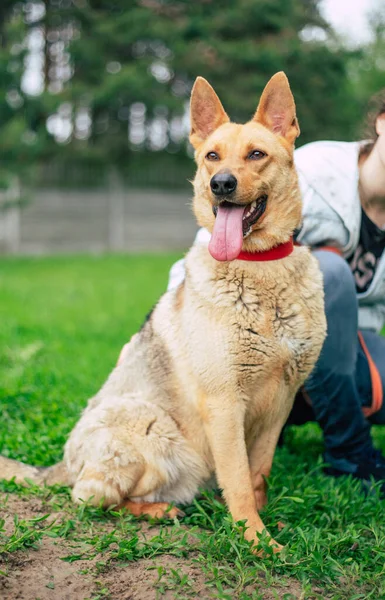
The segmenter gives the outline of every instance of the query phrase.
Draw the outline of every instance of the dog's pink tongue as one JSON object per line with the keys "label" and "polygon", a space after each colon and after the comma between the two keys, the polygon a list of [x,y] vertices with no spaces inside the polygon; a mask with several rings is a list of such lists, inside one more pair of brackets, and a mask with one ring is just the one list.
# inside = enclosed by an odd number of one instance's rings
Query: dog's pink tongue
{"label": "dog's pink tongue", "polygon": [[219,261],[231,261],[237,258],[242,248],[243,238],[242,220],[245,206],[230,206],[219,206],[209,246],[209,251],[213,258]]}

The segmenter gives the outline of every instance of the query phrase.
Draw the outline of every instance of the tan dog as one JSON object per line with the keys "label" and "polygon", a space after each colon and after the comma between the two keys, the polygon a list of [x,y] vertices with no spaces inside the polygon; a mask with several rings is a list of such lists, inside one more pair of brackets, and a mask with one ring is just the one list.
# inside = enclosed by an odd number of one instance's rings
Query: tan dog
{"label": "tan dog", "polygon": [[193,88],[191,104],[191,142],[196,150],[197,172],[194,184],[194,210],[199,224],[212,232],[210,246],[195,245],[186,256],[186,279],[175,291],[166,292],[139,333],[132,338],[121,361],[97,395],[92,398],[66,443],[64,463],[42,470],[0,458],[1,477],[29,477],[41,482],[59,481],[73,485],[72,499],[127,506],[136,514],[163,515],[169,502],[190,503],[197,493],[215,475],[234,520],[247,520],[246,538],[257,542],[257,535],[265,529],[258,512],[266,501],[265,477],[269,475],[278,436],[292,406],[295,394],[308,376],[317,360],[325,335],[322,280],[316,260],[305,247],[295,247],[293,252],[280,260],[249,261],[236,259],[241,250],[253,253],[288,244],[301,219],[301,202],[293,160],[293,144],[299,132],[293,99],[285,74],[277,73],[266,86],[254,118],[247,125],[231,124],[216,94],[204,79],[198,78]]}

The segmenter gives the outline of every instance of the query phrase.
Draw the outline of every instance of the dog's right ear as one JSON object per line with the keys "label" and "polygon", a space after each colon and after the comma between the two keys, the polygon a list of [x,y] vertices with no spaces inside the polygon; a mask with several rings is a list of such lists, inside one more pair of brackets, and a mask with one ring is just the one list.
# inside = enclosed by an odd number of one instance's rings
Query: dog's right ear
{"label": "dog's right ear", "polygon": [[262,124],[277,135],[283,137],[293,144],[295,139],[300,133],[298,122],[296,116],[296,111],[294,99],[286,75],[282,72],[277,72],[270,80],[267,84],[263,92],[256,112],[254,116],[254,120]]}
{"label": "dog's right ear", "polygon": [[191,93],[190,114],[191,125],[190,136],[190,142],[195,149],[216,129],[221,125],[230,121],[217,95],[211,85],[203,77],[198,77],[195,82]]}

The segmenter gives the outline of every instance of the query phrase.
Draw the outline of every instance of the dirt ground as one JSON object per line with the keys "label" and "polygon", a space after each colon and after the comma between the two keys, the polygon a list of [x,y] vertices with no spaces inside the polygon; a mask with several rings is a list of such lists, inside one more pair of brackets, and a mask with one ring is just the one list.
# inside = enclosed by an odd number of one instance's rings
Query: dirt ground
{"label": "dirt ground", "polygon": [[[215,597],[215,588],[206,585],[204,574],[198,564],[194,564],[193,559],[182,559],[167,555],[158,556],[153,560],[145,559],[123,565],[115,564],[99,567],[97,558],[67,562],[62,559],[69,554],[87,550],[86,545],[59,538],[44,537],[37,544],[36,548],[16,551],[0,559],[0,600],[156,600],[160,598],[167,600],[189,598],[209,599]],[[5,520],[5,530],[9,535],[13,530],[13,518],[16,513],[20,519],[30,519],[42,516],[47,512],[39,498],[26,498],[9,495],[5,507],[1,511],[0,517]],[[262,572],[258,584],[258,590],[265,600],[302,598],[300,584],[293,580],[283,584],[283,588],[265,589],[262,593],[263,585]],[[187,576],[190,583],[186,588],[175,590],[169,580],[160,578],[160,572],[170,573],[174,571]],[[257,586],[249,586],[244,592],[243,598],[251,597]],[[53,514],[48,518],[55,519],[60,518],[60,514]],[[0,493],[0,502],[5,498]]]}

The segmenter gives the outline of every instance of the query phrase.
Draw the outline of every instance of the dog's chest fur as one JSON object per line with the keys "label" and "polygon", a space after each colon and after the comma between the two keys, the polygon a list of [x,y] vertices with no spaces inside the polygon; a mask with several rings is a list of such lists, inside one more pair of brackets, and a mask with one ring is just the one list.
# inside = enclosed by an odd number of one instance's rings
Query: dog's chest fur
{"label": "dog's chest fur", "polygon": [[[264,379],[283,380],[289,388],[295,388],[303,383],[314,361],[314,356],[322,343],[325,325],[322,321],[322,281],[313,259],[306,249],[297,249],[289,258],[268,263],[245,263],[238,260],[234,263],[218,264],[207,255],[203,257],[204,248],[193,248],[187,260],[187,279],[186,300],[195,311],[194,327],[189,335],[192,342],[194,336],[193,329],[198,330],[200,336],[204,328],[205,347],[200,350],[196,366],[206,379],[211,378],[203,364],[209,364],[218,379],[235,384],[247,395]],[[199,253],[200,257],[194,257],[194,253]]]}

